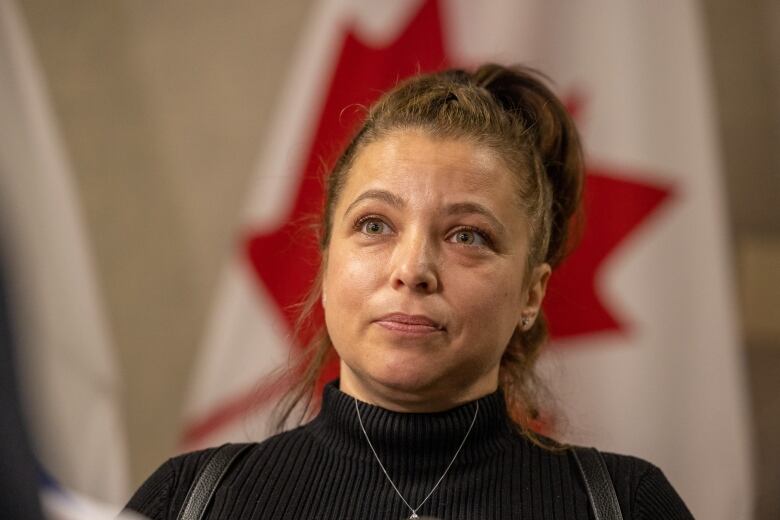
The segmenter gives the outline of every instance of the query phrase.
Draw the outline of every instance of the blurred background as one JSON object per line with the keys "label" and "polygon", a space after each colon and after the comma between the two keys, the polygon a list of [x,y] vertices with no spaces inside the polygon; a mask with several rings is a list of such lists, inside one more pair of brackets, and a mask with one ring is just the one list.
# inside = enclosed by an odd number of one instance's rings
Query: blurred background
{"label": "blurred background", "polygon": [[[216,353],[203,362],[201,349],[229,331],[215,330],[213,313],[229,292],[230,266],[249,220],[267,218],[279,205],[256,194],[257,190],[291,190],[280,179],[257,184],[257,172],[274,161],[287,167],[304,146],[299,143],[269,161],[269,143],[282,144],[290,131],[280,128],[277,108],[292,90],[304,100],[317,85],[305,85],[306,50],[325,34],[312,19],[330,16],[317,0],[204,2],[96,1],[3,0],[3,29],[9,38],[12,11],[24,27],[27,52],[3,41],[10,56],[30,53],[45,108],[32,103],[33,119],[46,112],[56,131],[56,152],[67,164],[66,173],[90,272],[90,303],[74,297],[66,310],[53,310],[77,337],[85,331],[81,321],[97,315],[104,325],[88,334],[109,352],[83,354],[100,365],[96,384],[110,404],[82,401],[86,413],[108,405],[116,410],[103,432],[116,431],[117,459],[103,465],[123,465],[124,476],[111,476],[111,489],[94,492],[108,502],[120,503],[166,458],[186,447],[187,417],[201,393],[218,386],[199,365],[224,366],[225,359]],[[774,0],[703,0],[699,2],[658,2],[658,9],[679,10],[681,3],[694,20],[703,93],[712,140],[711,171],[726,250],[713,261],[724,268],[730,325],[723,335],[735,334],[733,373],[726,382],[738,389],[738,415],[712,416],[705,429],[720,430],[745,417],[754,519],[780,518],[780,256],[780,4]],[[620,36],[631,49],[635,38],[650,38],[647,47],[637,46],[636,63],[647,58],[647,82],[656,72],[643,50],[662,45],[681,24],[679,17],[667,20],[659,18],[637,21],[670,29],[639,34],[629,31]],[[563,70],[568,64],[542,59],[538,63],[568,95],[573,92]],[[64,235],[57,235],[36,251],[42,270],[53,268],[59,257],[50,251]],[[18,124],[2,127],[6,150],[15,150]],[[59,371],[84,368],[70,356],[57,362]],[[47,222],[35,221],[28,233],[46,235]],[[535,32],[520,19],[507,30]],[[542,46],[556,46],[557,37],[543,34]],[[70,289],[54,280],[48,285],[68,295]],[[604,10],[603,2],[582,2],[591,10]],[[679,147],[696,149],[701,143],[694,137]],[[723,461],[722,474],[742,471]],[[270,327],[267,334],[283,337],[283,327]],[[15,110],[8,98],[0,105],[11,114]],[[12,259],[16,250],[6,244],[3,255]],[[712,327],[719,328],[722,315],[714,313]],[[637,157],[629,152],[612,160]],[[543,15],[558,16],[549,7]],[[275,363],[284,355],[270,354]]]}

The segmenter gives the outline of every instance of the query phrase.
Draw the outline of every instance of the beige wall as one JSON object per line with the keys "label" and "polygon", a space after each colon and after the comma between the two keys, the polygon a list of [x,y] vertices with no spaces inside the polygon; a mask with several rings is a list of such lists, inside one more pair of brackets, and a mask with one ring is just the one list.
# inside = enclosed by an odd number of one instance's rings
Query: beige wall
{"label": "beige wall", "polygon": [[[224,257],[234,239],[233,225],[263,137],[274,130],[265,123],[288,67],[311,0],[246,0],[229,2],[136,0],[59,2],[42,0],[19,0],[48,80],[53,103],[74,168],[126,386],[125,407],[131,452],[133,483],[137,483],[171,452],[175,442],[186,381]],[[734,254],[756,426],[760,496],[758,518],[780,517],[780,440],[780,265],[780,4],[772,0],[738,2],[713,0],[703,3],[707,23],[734,242]]]}
{"label": "beige wall", "polygon": [[727,0],[702,1],[708,27],[712,70],[719,115],[722,157],[725,169],[739,291],[749,386],[753,410],[758,495],[756,519],[780,519],[780,385],[780,3],[775,0],[751,0],[743,2],[731,2]]}

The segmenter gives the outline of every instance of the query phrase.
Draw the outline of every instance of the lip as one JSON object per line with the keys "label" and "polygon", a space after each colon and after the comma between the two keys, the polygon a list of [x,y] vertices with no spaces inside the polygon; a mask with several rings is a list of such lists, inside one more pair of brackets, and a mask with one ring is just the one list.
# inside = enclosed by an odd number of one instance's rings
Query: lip
{"label": "lip", "polygon": [[391,313],[378,318],[373,322],[388,330],[399,333],[419,335],[436,333],[445,330],[443,326],[429,317],[424,315],[412,315],[401,313]]}

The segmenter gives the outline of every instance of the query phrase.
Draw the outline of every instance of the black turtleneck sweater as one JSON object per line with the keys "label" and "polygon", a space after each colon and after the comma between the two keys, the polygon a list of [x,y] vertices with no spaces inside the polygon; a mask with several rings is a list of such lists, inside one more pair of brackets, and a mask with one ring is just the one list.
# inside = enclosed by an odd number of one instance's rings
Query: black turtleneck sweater
{"label": "black turtleneck sweater", "polygon": [[[447,467],[471,424],[478,401],[479,412],[470,434],[445,478],[417,513],[442,519],[478,520],[592,519],[585,490],[569,454],[547,450],[529,442],[509,421],[500,391],[446,412],[430,414],[396,413],[360,402],[360,409],[365,429],[387,471],[411,506],[416,506],[424,499]],[[321,412],[310,423],[253,445],[230,470],[215,494],[207,519],[406,519],[412,514],[395,492],[374,457],[359,425],[353,399],[331,384],[325,387]],[[658,468],[638,458],[604,453],[625,519],[692,519],[683,502]],[[156,520],[175,519],[193,480],[210,455],[211,449],[179,456],[163,464],[133,496],[127,507]]]}

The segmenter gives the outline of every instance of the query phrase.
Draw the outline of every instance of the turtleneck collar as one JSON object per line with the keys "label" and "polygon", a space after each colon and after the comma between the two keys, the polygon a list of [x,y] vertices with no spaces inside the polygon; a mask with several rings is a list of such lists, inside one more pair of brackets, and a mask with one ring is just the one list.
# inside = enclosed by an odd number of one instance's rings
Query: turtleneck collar
{"label": "turtleneck collar", "polygon": [[[437,468],[449,462],[466,435],[479,404],[479,410],[473,427],[457,459],[462,463],[482,459],[499,453],[510,444],[515,429],[507,415],[505,403],[502,392],[498,391],[476,400],[442,412],[432,413],[408,413],[394,412],[357,400],[365,431],[386,467],[413,463],[417,469],[430,465]],[[364,459],[374,458],[359,424],[354,398],[340,391],[337,380],[328,384],[324,387],[320,414],[308,425],[311,431],[324,445],[346,456]]]}

